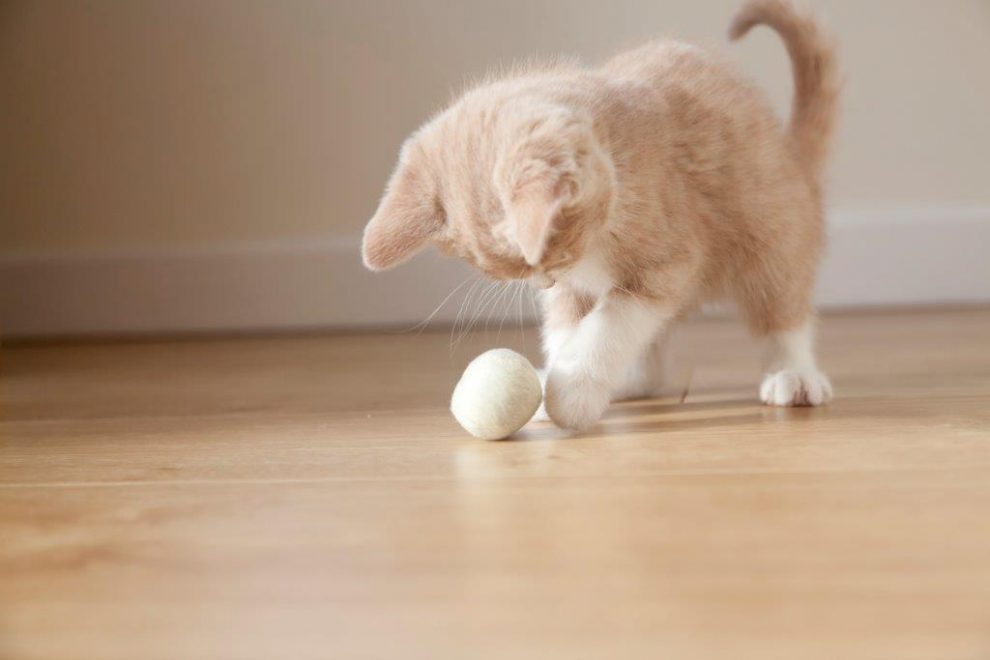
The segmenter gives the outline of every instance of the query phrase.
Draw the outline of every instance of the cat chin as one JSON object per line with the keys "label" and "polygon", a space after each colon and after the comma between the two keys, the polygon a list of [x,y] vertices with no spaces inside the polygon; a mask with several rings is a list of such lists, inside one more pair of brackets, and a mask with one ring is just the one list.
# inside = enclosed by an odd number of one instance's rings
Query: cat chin
{"label": "cat chin", "polygon": [[609,293],[615,287],[615,279],[603,251],[593,248],[586,251],[584,255],[563,273],[559,275],[557,279],[578,291],[597,299]]}

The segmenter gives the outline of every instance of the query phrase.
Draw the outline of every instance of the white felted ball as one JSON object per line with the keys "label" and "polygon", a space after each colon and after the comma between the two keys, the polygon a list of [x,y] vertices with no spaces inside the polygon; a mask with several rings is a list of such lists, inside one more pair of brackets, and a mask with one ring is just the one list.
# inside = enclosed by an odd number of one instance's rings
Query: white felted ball
{"label": "white felted ball", "polygon": [[464,429],[479,439],[492,440],[505,438],[522,428],[532,417],[542,401],[542,387],[538,374],[530,362],[523,355],[506,348],[490,350],[478,356],[468,365],[454,390],[451,401],[451,412]]}

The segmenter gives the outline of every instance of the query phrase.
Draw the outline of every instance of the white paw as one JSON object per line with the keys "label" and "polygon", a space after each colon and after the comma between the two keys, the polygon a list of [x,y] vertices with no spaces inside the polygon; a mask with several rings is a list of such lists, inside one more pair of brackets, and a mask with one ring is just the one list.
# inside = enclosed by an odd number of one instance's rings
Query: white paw
{"label": "white paw", "polygon": [[560,427],[575,430],[587,429],[598,421],[609,403],[610,395],[608,386],[600,381],[590,378],[579,370],[572,371],[554,368],[549,375],[546,383],[544,401],[545,409],[551,420]]}
{"label": "white paw", "polygon": [[760,398],[762,402],[769,405],[784,406],[817,406],[826,403],[832,399],[833,393],[832,387],[827,377],[822,373],[816,370],[782,370],[765,376],[760,388]]}

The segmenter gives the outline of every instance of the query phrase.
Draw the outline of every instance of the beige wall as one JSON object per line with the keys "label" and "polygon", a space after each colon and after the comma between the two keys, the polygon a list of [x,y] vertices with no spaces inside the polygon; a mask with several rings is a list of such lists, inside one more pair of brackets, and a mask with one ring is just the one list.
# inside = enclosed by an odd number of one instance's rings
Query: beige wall
{"label": "beige wall", "polygon": [[[719,40],[737,2],[726,0],[374,0],[263,2],[256,0],[7,0],[0,3],[0,245],[5,252],[64,251],[74,252],[355,235],[371,212],[401,140],[465,78],[522,54],[570,52],[594,62],[617,49],[672,30],[693,38]],[[974,0],[818,0],[841,39],[849,79],[841,147],[832,171],[834,204],[844,209],[990,205],[990,1]],[[737,47],[746,69],[763,81],[783,109],[789,95],[789,73],[783,48],[763,31]]]}

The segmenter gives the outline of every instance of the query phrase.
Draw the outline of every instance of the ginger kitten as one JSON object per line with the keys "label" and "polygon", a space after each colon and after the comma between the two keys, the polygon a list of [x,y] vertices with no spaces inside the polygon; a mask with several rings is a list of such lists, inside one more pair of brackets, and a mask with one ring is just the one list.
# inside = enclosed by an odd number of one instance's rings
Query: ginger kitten
{"label": "ginger kitten", "polygon": [[783,128],[762,93],[719,55],[677,42],[656,42],[615,57],[596,70],[560,64],[487,82],[469,91],[407,139],[379,207],[364,233],[363,256],[366,267],[377,271],[397,265],[430,242],[498,279],[526,279],[543,289],[546,413],[559,426],[580,430],[595,423],[612,399],[654,395],[659,385],[667,325],[702,302],[727,298],[735,300],[754,334],[767,338],[770,347],[759,398],[773,405],[819,405],[831,399],[833,389],[814,361],[812,293],[824,236],[820,180],[837,111],[839,76],[831,43],[815,21],[785,0],[750,0],[732,23],[730,37],[737,39],[760,23],[779,32],[792,59],[795,89],[791,123]]}

